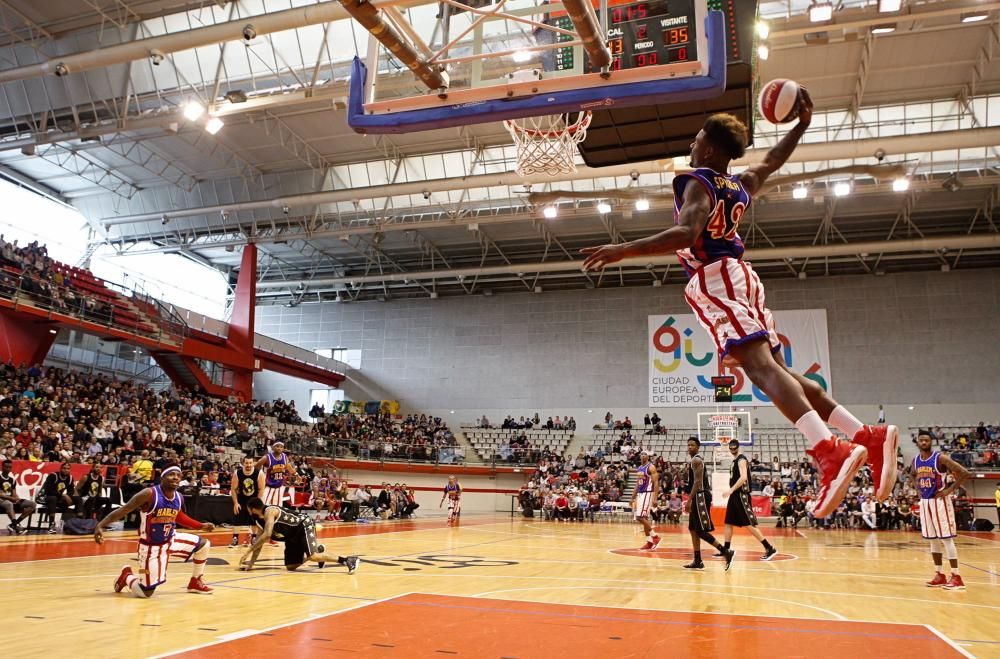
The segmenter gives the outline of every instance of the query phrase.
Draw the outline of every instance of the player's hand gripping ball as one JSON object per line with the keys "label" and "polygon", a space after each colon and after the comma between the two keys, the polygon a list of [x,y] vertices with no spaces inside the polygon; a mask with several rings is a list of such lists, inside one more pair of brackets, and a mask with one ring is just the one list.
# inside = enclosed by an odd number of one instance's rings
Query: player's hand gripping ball
{"label": "player's hand gripping ball", "polygon": [[781,124],[793,121],[799,115],[800,87],[797,82],[785,79],[775,79],[765,84],[761,90],[758,100],[759,113],[769,122],[775,124]]}

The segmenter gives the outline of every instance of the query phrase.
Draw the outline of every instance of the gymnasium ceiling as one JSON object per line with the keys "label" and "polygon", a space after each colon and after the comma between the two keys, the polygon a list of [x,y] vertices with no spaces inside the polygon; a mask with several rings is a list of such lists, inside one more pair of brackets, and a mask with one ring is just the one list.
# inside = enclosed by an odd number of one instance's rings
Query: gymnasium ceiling
{"label": "gymnasium ceiling", "polygon": [[[645,236],[671,223],[672,161],[579,172],[571,177],[522,179],[514,174],[511,138],[499,123],[395,136],[359,136],[348,128],[343,108],[349,59],[366,47],[364,30],[344,19],[256,37],[245,46],[241,28],[264,13],[331,3],[287,0],[0,0],[0,174],[77,207],[89,219],[93,246],[108,244],[124,254],[174,252],[226,272],[235,283],[242,245],[250,236],[260,245],[260,303],[286,303],[635,285],[682,281],[680,269],[664,258],[585,277],[572,263],[582,246]],[[1000,266],[1000,238],[991,212],[1000,197],[1000,62],[1000,3],[947,0],[904,4],[899,14],[879,14],[875,2],[841,2],[830,25],[810,24],[805,0],[760,4],[770,27],[770,58],[759,62],[759,78],[791,77],[809,88],[818,110],[806,143],[781,176],[854,167],[810,182],[805,199],[793,198],[793,184],[778,185],[755,204],[741,231],[763,276],[873,275],[902,271]],[[157,65],[147,53],[55,76],[50,68],[79,54],[162,35],[179,35],[223,23],[227,41],[168,51]],[[194,98],[208,104],[226,125],[214,136],[181,116],[182,105]],[[893,191],[894,172],[875,170],[877,150],[911,180],[906,192]],[[783,132],[759,121],[754,159]],[[617,189],[651,199],[651,209],[639,212]],[[554,202],[527,195],[554,191],[573,192]],[[246,93],[248,101],[235,104],[222,98],[233,89]],[[980,23],[960,20],[971,11],[988,12]],[[894,22],[895,32],[874,35],[872,28]],[[613,206],[606,216],[596,212],[599,197]],[[837,197],[832,188],[850,182],[851,194]],[[558,217],[543,218],[543,208],[556,203]],[[37,76],[32,66],[46,63],[50,72]],[[330,191],[319,200],[301,195]]]}

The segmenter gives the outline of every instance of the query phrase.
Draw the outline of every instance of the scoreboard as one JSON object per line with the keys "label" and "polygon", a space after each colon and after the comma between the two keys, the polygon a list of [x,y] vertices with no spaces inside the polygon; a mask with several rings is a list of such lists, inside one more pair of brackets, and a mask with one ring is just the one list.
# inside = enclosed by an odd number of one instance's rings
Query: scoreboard
{"label": "scoreboard", "polygon": [[[698,31],[704,27],[697,25],[694,2],[703,0],[646,0],[620,5],[611,0],[607,12],[607,26],[606,41],[613,59],[610,69],[614,71],[698,60],[697,43]],[[756,19],[756,0],[716,0],[709,4],[724,13],[728,62],[749,61],[749,55],[753,48],[753,25]],[[596,73],[582,49],[558,48],[552,55],[542,55],[546,70],[564,71],[574,69],[576,64],[575,57],[583,57],[583,72]],[[545,23],[569,30],[573,29],[572,21],[564,12],[549,14]],[[550,33],[556,42],[571,41],[574,37]]]}
{"label": "scoreboard", "polygon": [[613,6],[608,9],[607,44],[612,56],[611,71],[697,60],[696,43],[696,32],[699,26],[695,24],[693,0],[646,0],[632,4]]}

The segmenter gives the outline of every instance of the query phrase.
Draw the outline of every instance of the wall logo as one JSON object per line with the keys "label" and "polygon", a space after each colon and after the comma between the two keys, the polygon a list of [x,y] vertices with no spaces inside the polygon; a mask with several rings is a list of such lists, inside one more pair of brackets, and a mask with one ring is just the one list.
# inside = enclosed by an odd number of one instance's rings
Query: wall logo
{"label": "wall logo", "polygon": [[[735,377],[733,403],[748,405],[771,405],[769,398],[746,378],[741,369],[721,366],[714,343],[692,314],[648,317],[649,341],[649,406],[654,407],[694,407],[713,405],[712,375],[727,374]],[[781,330],[779,334],[780,350],[786,364],[800,371],[827,391],[831,391],[827,327],[825,310],[774,312],[776,326]]]}

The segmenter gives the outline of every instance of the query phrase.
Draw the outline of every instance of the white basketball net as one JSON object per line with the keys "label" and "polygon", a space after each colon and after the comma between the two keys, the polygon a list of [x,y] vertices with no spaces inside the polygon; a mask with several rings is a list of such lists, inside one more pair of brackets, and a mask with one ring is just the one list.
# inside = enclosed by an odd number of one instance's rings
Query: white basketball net
{"label": "white basketball net", "polygon": [[504,120],[504,124],[513,138],[517,151],[517,160],[516,173],[522,177],[541,173],[552,176],[576,172],[575,158],[578,144],[585,139],[587,129],[592,121],[592,112],[580,112],[576,121],[568,124],[570,115],[549,115],[519,119]]}
{"label": "white basketball net", "polygon": [[709,417],[708,424],[714,431],[714,437],[720,446],[727,446],[731,439],[739,439],[739,422],[737,417],[733,415],[723,414]]}

